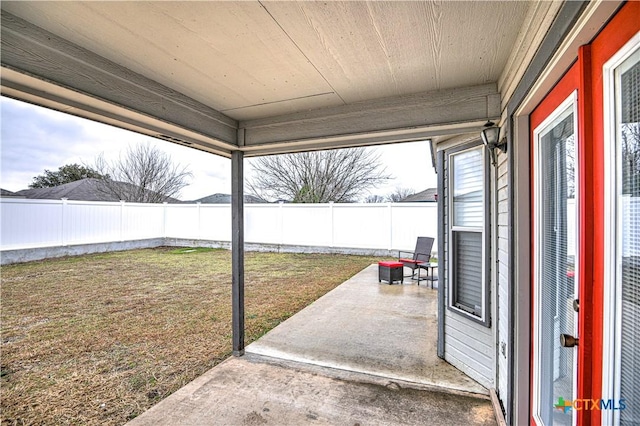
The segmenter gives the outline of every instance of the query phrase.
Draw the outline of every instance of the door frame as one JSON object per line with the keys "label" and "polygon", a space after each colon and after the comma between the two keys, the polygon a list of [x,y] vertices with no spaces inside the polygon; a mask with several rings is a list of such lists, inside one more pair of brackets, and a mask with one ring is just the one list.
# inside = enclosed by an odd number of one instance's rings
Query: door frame
{"label": "door frame", "polygon": [[[533,152],[532,182],[534,186],[532,193],[533,198],[532,273],[533,280],[532,285],[532,357],[531,361],[532,377],[532,396],[531,416],[535,423],[542,425],[542,419],[537,415],[541,408],[539,399],[540,387],[539,361],[541,357],[540,350],[540,332],[537,320],[541,315],[541,278],[543,265],[541,264],[542,248],[539,242],[541,238],[541,230],[539,225],[542,215],[542,186],[544,178],[538,171],[540,167],[540,152],[541,148],[540,135],[549,125],[564,114],[570,107],[573,120],[575,140],[575,173],[574,177],[575,193],[575,211],[573,217],[575,223],[574,242],[574,268],[575,272],[574,285],[575,299],[579,297],[579,261],[578,249],[580,243],[579,228],[579,216],[580,194],[578,188],[578,184],[580,177],[580,168],[578,159],[581,155],[578,130],[578,93],[575,89],[567,98],[558,105],[533,130],[532,146]],[[573,362],[572,393],[575,397],[577,390],[578,360],[577,349],[572,349],[574,353]],[[578,325],[578,315],[574,312],[573,328],[572,333],[577,337]],[[572,409],[572,423],[576,425],[576,415]]]}
{"label": "door frame", "polygon": [[[571,29],[556,52],[540,67],[537,75],[530,78],[527,93],[510,104],[509,112],[512,147],[509,155],[512,191],[511,233],[513,256],[511,283],[514,293],[511,299],[511,319],[514,324],[512,374],[512,424],[534,424],[531,413],[533,376],[531,363],[532,355],[532,337],[533,223],[532,127],[536,126],[536,117],[551,109],[576,88],[579,92],[579,137],[582,150],[581,164],[582,176],[580,180],[581,210],[580,234],[582,241],[580,248],[581,274],[579,288],[582,308],[579,313],[580,337],[577,397],[599,399],[602,395],[602,352],[604,241],[604,188],[602,128],[602,59],[607,60],[638,31],[640,2],[590,2],[578,15],[577,21],[567,24]],[[577,412],[578,423],[585,426],[601,424],[601,410],[582,410]]]}

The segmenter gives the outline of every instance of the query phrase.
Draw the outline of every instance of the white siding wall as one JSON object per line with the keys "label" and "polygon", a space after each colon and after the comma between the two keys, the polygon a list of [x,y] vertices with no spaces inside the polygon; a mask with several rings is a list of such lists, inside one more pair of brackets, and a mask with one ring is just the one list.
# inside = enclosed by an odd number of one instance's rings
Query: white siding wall
{"label": "white siding wall", "polygon": [[485,387],[490,388],[495,386],[494,359],[495,347],[493,343],[493,334],[492,329],[470,320],[457,313],[447,310],[445,322],[445,360]]}
{"label": "white siding wall", "polygon": [[508,216],[509,212],[508,171],[507,154],[502,154],[498,157],[497,180],[497,211],[498,215],[497,222],[497,244],[497,312],[498,320],[497,341],[498,345],[497,358],[498,379],[497,387],[498,395],[504,407],[508,406],[507,400],[508,378],[508,359],[510,352],[508,333],[509,321],[508,311],[509,303],[508,272],[509,247]]}

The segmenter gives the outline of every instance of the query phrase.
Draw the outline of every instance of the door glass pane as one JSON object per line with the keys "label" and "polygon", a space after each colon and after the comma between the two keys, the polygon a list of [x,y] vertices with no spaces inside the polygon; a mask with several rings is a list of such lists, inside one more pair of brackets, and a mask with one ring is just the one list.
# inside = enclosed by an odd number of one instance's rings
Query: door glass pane
{"label": "door glass pane", "polygon": [[619,234],[621,241],[621,248],[618,257],[621,268],[621,275],[618,280],[618,285],[621,290],[620,371],[619,398],[623,398],[627,402],[625,410],[620,410],[620,425],[640,425],[640,353],[637,349],[640,344],[640,49],[616,70],[616,96],[618,100],[617,128],[618,132],[617,149],[619,153],[621,178],[618,190],[618,208],[620,213]]}
{"label": "door glass pane", "polygon": [[536,323],[539,335],[538,341],[537,360],[540,388],[539,416],[545,425],[572,425],[572,410],[563,408],[565,402],[569,403],[574,399],[573,390],[574,349],[560,347],[560,334],[574,335],[574,312],[572,304],[575,297],[574,279],[575,275],[575,231],[576,187],[575,183],[576,151],[573,108],[571,105],[539,134],[539,162],[538,169],[540,186],[538,200],[539,205],[538,230],[538,297],[538,317]]}

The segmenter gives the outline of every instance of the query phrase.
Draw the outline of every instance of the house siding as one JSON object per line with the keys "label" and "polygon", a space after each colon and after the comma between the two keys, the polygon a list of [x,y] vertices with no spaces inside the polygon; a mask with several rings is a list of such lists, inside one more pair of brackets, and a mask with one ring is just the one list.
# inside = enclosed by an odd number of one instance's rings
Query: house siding
{"label": "house siding", "polygon": [[496,388],[503,407],[508,407],[508,359],[511,354],[509,344],[509,314],[508,310],[509,302],[509,242],[508,238],[509,232],[508,225],[509,221],[508,158],[507,154],[499,154],[496,180],[497,200],[497,229],[495,230],[497,243],[497,262],[491,262],[492,265],[496,265],[497,269],[495,276],[497,280],[497,350],[496,354],[497,360],[497,381]]}
{"label": "house siding", "polygon": [[445,360],[484,386],[489,388],[494,386],[494,350],[492,329],[470,320],[457,313],[447,309],[445,321]]}
{"label": "house siding", "polygon": [[[495,340],[492,328],[467,318],[462,314],[447,308],[444,308],[444,359],[452,365],[485,387],[495,387]],[[443,239],[443,245],[444,249],[440,282],[443,286],[444,306],[449,306],[449,277],[451,257],[449,245],[449,228],[450,224],[449,211],[449,187],[450,183],[448,178],[449,168],[448,154],[446,151],[440,172],[444,176],[442,200],[444,205],[443,225],[443,231],[439,238]],[[487,247],[486,255],[490,257],[490,248]],[[488,228],[485,232],[491,232]],[[490,306],[488,312],[491,312]]]}

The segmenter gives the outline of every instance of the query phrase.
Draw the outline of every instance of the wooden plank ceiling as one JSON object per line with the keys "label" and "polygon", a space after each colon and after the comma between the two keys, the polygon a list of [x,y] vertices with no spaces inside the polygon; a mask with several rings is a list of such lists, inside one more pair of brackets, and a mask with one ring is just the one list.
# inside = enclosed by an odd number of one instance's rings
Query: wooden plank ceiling
{"label": "wooden plank ceiling", "polygon": [[533,2],[492,1],[488,2],[394,1],[354,2],[147,2],[2,2],[2,94],[181,143],[223,155],[240,148],[250,155],[400,141],[464,133],[501,114],[498,83],[511,56],[516,55],[523,25],[531,13]]}

